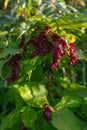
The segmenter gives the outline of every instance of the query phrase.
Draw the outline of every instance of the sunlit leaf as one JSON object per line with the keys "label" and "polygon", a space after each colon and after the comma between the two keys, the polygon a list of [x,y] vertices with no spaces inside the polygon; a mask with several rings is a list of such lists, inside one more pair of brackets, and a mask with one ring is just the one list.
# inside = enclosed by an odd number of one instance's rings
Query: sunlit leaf
{"label": "sunlit leaf", "polygon": [[78,95],[74,92],[66,92],[66,94],[62,97],[61,101],[57,104],[56,103],[56,108],[57,110],[63,107],[71,107],[69,108],[77,107],[84,103],[84,99]]}
{"label": "sunlit leaf", "polygon": [[27,102],[25,103],[32,105],[33,106],[37,106],[44,105],[47,101],[47,91],[44,85],[43,84],[39,84],[35,82],[35,83],[30,84],[30,85],[29,87],[26,83],[24,86],[21,86],[17,89],[19,89],[20,94],[24,100],[25,101]]}
{"label": "sunlit leaf", "polygon": [[[59,17],[56,21],[58,22],[59,27],[69,29],[77,29],[78,27],[78,29],[83,27],[87,27],[87,16],[80,14],[67,14],[67,15]],[[54,21],[54,20],[53,19],[53,21]],[[69,25],[70,25],[70,26],[69,27]]]}

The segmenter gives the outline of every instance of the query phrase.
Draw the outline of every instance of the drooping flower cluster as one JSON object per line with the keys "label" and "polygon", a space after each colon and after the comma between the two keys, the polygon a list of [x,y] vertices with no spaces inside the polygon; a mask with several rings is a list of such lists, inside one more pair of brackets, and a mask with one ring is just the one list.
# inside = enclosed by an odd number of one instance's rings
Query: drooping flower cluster
{"label": "drooping flower cluster", "polygon": [[64,56],[68,57],[69,58],[69,62],[70,64],[74,64],[76,61],[77,60],[76,55],[76,51],[75,44],[73,43],[69,43],[68,45],[67,41],[63,38],[61,38],[57,39],[58,40],[54,43],[53,47],[54,45],[53,50],[53,60],[51,66],[52,68],[56,68],[58,64],[59,63],[61,58]]}
{"label": "drooping flower cluster", "polygon": [[75,44],[74,43],[70,43],[70,64],[74,64],[76,61],[77,60],[76,55],[76,51]]}
{"label": "drooping flower cluster", "polygon": [[30,56],[30,58],[33,58],[38,55],[42,56],[45,55],[49,54],[51,51],[53,54],[53,58],[51,66],[52,68],[56,68],[61,59],[61,57],[65,56],[69,58],[69,62],[70,64],[74,64],[75,63],[77,59],[76,57],[76,53],[75,44],[73,43],[67,43],[67,41],[58,34],[54,33],[51,33],[51,27],[47,26],[45,26],[43,31],[40,32],[38,36],[32,37],[31,38],[28,42],[28,44],[32,44],[33,46],[33,51]]}
{"label": "drooping flower cluster", "polygon": [[[35,57],[36,56],[43,56],[49,54],[51,52],[53,54],[52,59],[51,67],[55,69],[61,60],[61,58],[65,56],[68,57],[69,61],[69,65],[70,63],[71,65],[75,63],[77,59],[76,56],[76,51],[75,44],[73,43],[69,43],[62,37],[58,34],[54,33],[52,33],[51,28],[50,26],[46,26],[45,25],[44,30],[40,31],[38,35],[32,36],[26,43],[25,40],[25,36],[23,35],[20,42],[18,46],[19,50],[21,48],[23,49],[23,53],[26,53],[27,50],[30,45],[30,43],[33,47],[32,53],[30,54],[29,58],[31,59]],[[7,79],[8,82],[12,82],[16,80],[18,76],[19,67],[19,63],[21,58],[21,55],[20,54],[16,54],[16,55],[11,57],[8,61],[7,63],[11,66],[12,70],[12,75],[9,77]]]}
{"label": "drooping flower cluster", "polygon": [[[67,45],[66,41],[62,38],[59,38],[55,39],[55,40],[53,44],[53,60],[51,66],[52,68],[56,68],[58,64],[60,61],[61,56],[66,56],[65,50],[64,50],[67,46]],[[52,37],[53,37],[53,36],[52,35]]]}
{"label": "drooping flower cluster", "polygon": [[[19,64],[21,57],[21,55],[19,54],[17,54],[13,56],[7,61],[7,64],[12,68],[12,72],[11,76],[6,79],[8,83],[9,82],[10,84],[10,82],[14,82],[16,79],[17,81],[19,69]],[[19,48],[23,48],[25,42],[25,38],[23,35],[19,44],[18,47]]]}
{"label": "drooping flower cluster", "polygon": [[19,66],[19,62],[21,58],[20,54],[16,54],[16,55],[11,57],[8,61],[7,63],[10,67],[11,65],[12,71],[12,72],[11,76],[6,79],[8,82],[14,82],[18,77]]}
{"label": "drooping flower cluster", "polygon": [[30,57],[31,58],[35,57],[35,56],[39,55],[43,56],[41,55],[45,55],[51,52],[52,50],[52,45],[50,41],[49,43],[48,36],[47,38],[48,34],[49,28],[45,27],[45,30],[40,32],[40,34],[36,37],[32,37],[29,42],[33,45],[33,49],[34,48],[32,53]]}

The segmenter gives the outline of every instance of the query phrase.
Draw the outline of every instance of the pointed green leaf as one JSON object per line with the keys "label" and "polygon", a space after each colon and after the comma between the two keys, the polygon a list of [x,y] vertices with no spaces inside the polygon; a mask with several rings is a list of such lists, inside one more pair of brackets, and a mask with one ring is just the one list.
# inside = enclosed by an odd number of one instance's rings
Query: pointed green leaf
{"label": "pointed green leaf", "polygon": [[73,92],[67,92],[62,98],[60,102],[56,105],[56,108],[57,110],[62,107],[77,107],[84,103],[84,99],[75,93]]}
{"label": "pointed green leaf", "polygon": [[[87,16],[82,14],[78,14],[80,13],[76,14],[68,14],[64,16],[62,16],[57,19],[58,25],[60,27],[63,29],[63,28],[72,29],[78,29],[83,27],[87,27]],[[55,21],[54,19],[53,21]],[[69,27],[69,25],[70,25],[70,26]]]}
{"label": "pointed green leaf", "polygon": [[59,130],[80,130],[80,127],[77,119],[73,113],[67,108],[63,108],[57,111],[52,114],[52,122],[53,126]]}

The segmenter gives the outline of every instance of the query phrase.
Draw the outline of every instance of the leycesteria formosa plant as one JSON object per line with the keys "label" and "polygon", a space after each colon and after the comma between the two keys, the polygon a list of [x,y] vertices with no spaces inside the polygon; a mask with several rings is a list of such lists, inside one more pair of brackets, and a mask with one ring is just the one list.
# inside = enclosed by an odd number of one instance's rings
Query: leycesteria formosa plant
{"label": "leycesteria formosa plant", "polygon": [[3,3],[8,5],[6,10],[1,9],[4,7],[0,7],[0,18],[4,20],[0,20],[0,97],[0,130],[87,130],[87,72],[86,74],[87,68],[87,31],[87,10],[84,6],[85,13],[80,7],[80,12],[76,9],[67,4],[66,0],[42,0],[24,0],[18,1],[6,0],[3,2],[0,1],[0,6],[2,2]]}

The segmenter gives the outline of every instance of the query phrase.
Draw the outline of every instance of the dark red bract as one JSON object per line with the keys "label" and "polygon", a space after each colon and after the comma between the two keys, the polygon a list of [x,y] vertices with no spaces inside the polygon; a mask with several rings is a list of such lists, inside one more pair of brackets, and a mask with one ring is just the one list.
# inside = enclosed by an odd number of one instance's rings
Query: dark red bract
{"label": "dark red bract", "polygon": [[16,55],[11,57],[7,62],[8,65],[11,66],[12,70],[12,72],[11,76],[6,79],[7,81],[7,82],[11,83],[9,82],[14,82],[16,79],[17,81],[19,69],[19,62],[21,58],[20,54],[16,54]]}
{"label": "dark red bract", "polygon": [[53,53],[53,58],[51,66],[52,68],[56,68],[58,64],[60,61],[61,49],[58,47],[54,46]]}
{"label": "dark red bract", "polygon": [[57,41],[57,43],[62,45],[63,48],[66,48],[67,44],[65,39],[63,38],[59,38]]}
{"label": "dark red bract", "polygon": [[52,113],[51,107],[47,105],[48,106],[45,106],[43,114],[45,119],[47,120],[45,121],[50,121],[51,119],[51,111]]}
{"label": "dark red bract", "polygon": [[44,29],[45,30],[47,31],[51,29],[51,26],[45,26]]}
{"label": "dark red bract", "polygon": [[59,34],[54,33],[52,34],[51,35],[52,41],[55,42],[58,40],[60,36],[59,35]]}
{"label": "dark red bract", "polygon": [[45,55],[51,52],[52,48],[52,44],[48,41],[47,34],[46,36],[45,31],[41,31],[39,35],[39,36],[31,38],[31,40],[30,41],[33,46],[33,52],[31,53],[30,58],[33,58],[38,55]]}
{"label": "dark red bract", "polygon": [[9,82],[15,82],[13,81],[17,80],[18,76],[19,66],[19,64],[14,64],[14,66],[12,68],[12,74],[9,78],[5,79]]}
{"label": "dark red bract", "polygon": [[71,65],[75,63],[77,61],[76,52],[75,44],[73,43],[68,44],[70,45],[70,62],[69,62]]}
{"label": "dark red bract", "polygon": [[75,63],[77,60],[76,56],[71,56],[70,58],[70,62],[69,62],[71,65]]}

